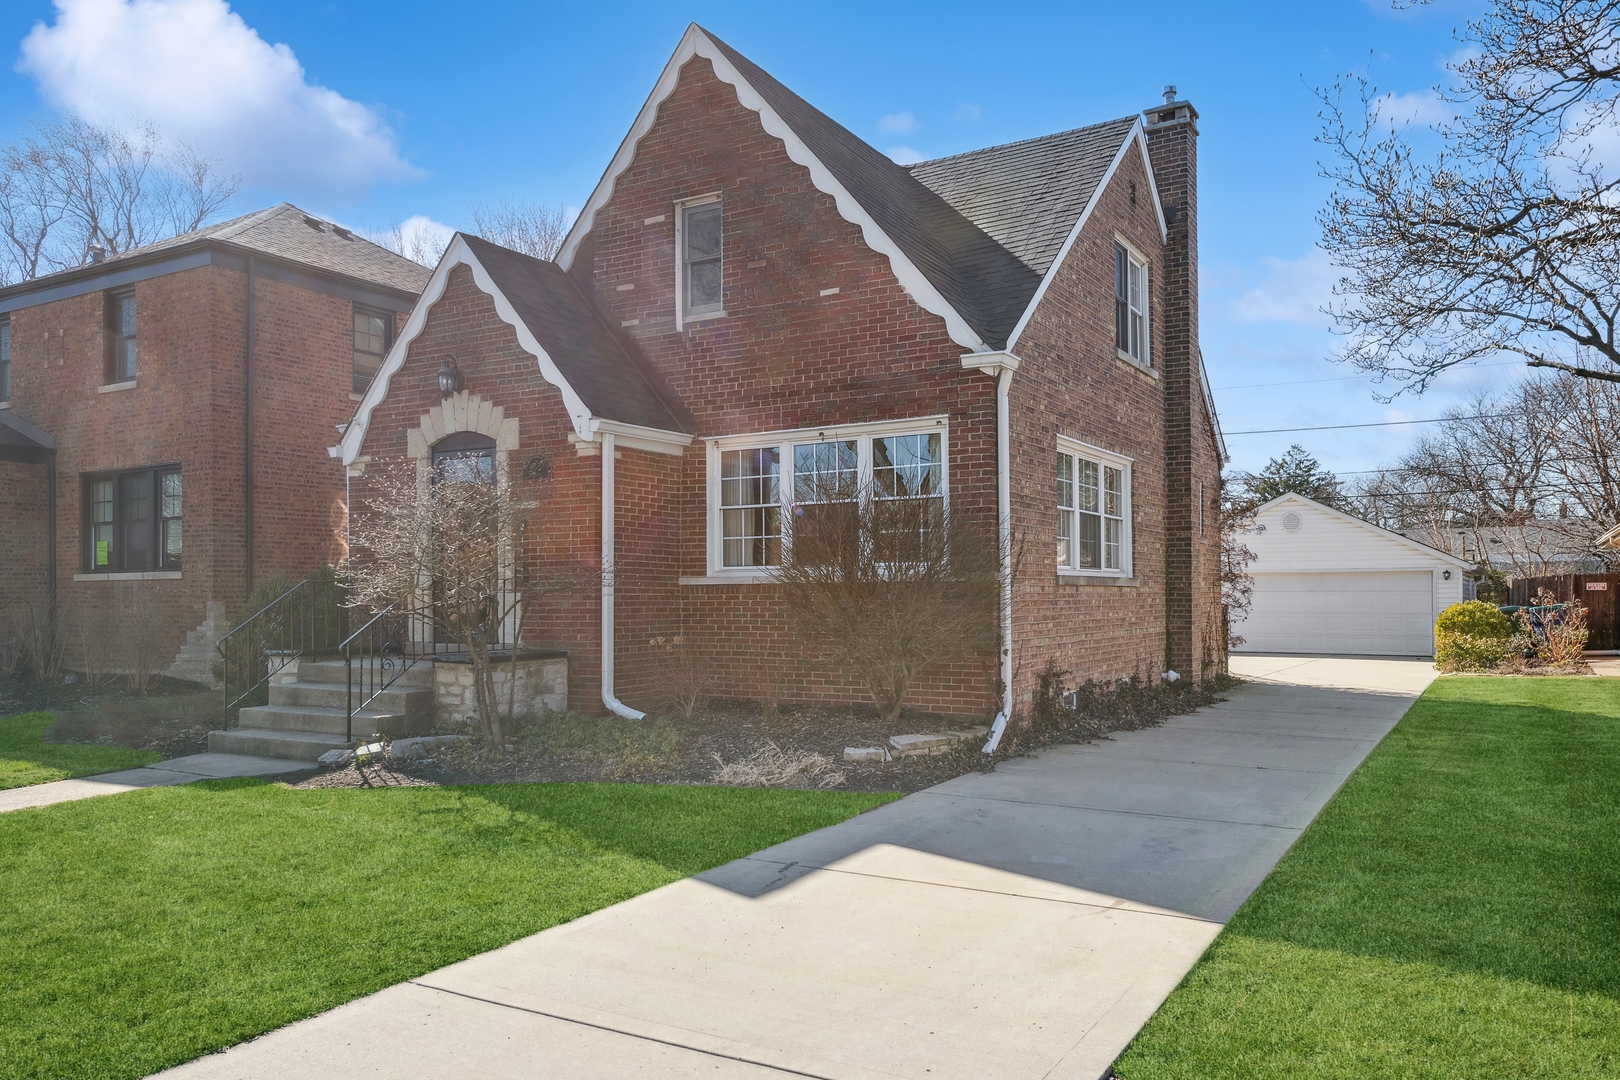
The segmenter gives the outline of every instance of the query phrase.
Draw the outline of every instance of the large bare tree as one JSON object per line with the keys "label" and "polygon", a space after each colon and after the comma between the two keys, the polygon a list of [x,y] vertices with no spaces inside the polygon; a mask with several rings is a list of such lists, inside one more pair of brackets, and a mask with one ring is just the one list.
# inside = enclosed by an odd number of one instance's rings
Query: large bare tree
{"label": "large bare tree", "polygon": [[1319,216],[1323,247],[1344,271],[1333,310],[1352,363],[1419,392],[1448,367],[1501,353],[1518,354],[1532,367],[1555,368],[1584,378],[1620,381],[1620,161],[1604,160],[1616,134],[1616,103],[1620,85],[1620,0],[1495,0],[1485,16],[1468,24],[1448,85],[1436,91],[1449,118],[1425,126],[1401,121],[1398,99],[1379,93],[1365,78],[1348,78],[1322,92],[1324,128],[1320,140],[1330,152],[1323,171],[1336,188]]}
{"label": "large bare tree", "polygon": [[183,143],[168,144],[151,124],[128,130],[95,124],[71,115],[58,122],[36,124],[28,134],[0,146],[0,285],[13,283],[82,264],[93,246],[115,255],[198,228],[223,209],[241,187],[241,177],[222,173],[214,159]]}
{"label": "large bare tree", "polygon": [[567,234],[571,219],[563,207],[526,200],[503,199],[495,203],[481,203],[474,206],[471,213],[474,229],[479,236],[493,243],[540,259],[551,260],[556,256]]}

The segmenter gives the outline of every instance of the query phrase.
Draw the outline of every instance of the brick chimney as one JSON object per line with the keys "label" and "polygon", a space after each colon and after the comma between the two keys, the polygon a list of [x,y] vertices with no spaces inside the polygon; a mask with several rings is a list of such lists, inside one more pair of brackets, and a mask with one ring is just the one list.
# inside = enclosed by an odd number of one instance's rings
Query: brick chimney
{"label": "brick chimney", "polygon": [[1159,357],[1164,380],[1166,479],[1166,666],[1187,678],[1199,678],[1200,651],[1195,620],[1197,484],[1194,474],[1194,426],[1202,390],[1198,367],[1197,112],[1188,101],[1178,99],[1175,86],[1166,86],[1163,103],[1145,110],[1144,117],[1150,158],[1168,230],[1163,279],[1164,345]]}

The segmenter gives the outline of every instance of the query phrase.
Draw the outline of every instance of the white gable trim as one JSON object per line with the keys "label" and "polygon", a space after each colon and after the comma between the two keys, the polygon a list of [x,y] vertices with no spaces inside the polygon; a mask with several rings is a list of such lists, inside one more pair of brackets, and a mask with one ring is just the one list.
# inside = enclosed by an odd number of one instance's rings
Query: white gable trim
{"label": "white gable trim", "polygon": [[594,441],[591,413],[499,289],[458,232],[453,238],[399,335],[336,446],[329,448],[329,455],[340,458],[346,467],[353,463],[363,444],[372,412],[385,398],[393,375],[402,367],[411,344],[421,334],[429,311],[442,296],[452,270],[459,265],[469,265],[478,288],[493,300],[498,316],[514,329],[521,347],[536,358],[541,377],[560,391],[576,433],[583,441]]}
{"label": "white gable trim", "polygon": [[1139,146],[1161,235],[1161,242],[1167,238],[1167,224],[1152,168],[1142,120],[1138,117],[1079,216],[1008,339],[1006,350],[1012,351],[1058,272],[1108,185],[1112,180],[1133,144]]}
{"label": "white gable trim", "polygon": [[989,347],[861,205],[806,146],[789,125],[768,104],[740,74],[708,35],[695,24],[690,24],[604,174],[565,239],[556,260],[565,269],[569,268],[585,235],[590,232],[596,214],[611,196],[617,179],[633,160],[639,140],[652,128],[659,106],[676,89],[680,68],[695,55],[709,59],[718,78],[734,87],[742,105],[757,113],[766,132],[782,141],[791,160],[807,168],[817,189],[833,198],[841,216],[861,229],[866,245],[889,258],[892,270],[906,292],[924,309],[942,318],[953,341],[975,352],[989,352]]}
{"label": "white gable trim", "polygon": [[1298,503],[1329,515],[1415,550],[1432,558],[1447,562],[1462,569],[1472,569],[1474,564],[1422,543],[1343,512],[1294,492],[1287,492],[1262,505],[1254,511],[1257,515],[1283,503]]}

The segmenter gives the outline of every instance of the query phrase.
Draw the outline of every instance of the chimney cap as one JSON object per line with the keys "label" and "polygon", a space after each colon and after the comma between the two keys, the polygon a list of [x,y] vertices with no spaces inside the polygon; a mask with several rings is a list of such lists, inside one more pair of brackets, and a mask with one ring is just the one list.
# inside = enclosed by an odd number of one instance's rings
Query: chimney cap
{"label": "chimney cap", "polygon": [[105,260],[107,252],[105,247],[99,243],[92,243],[87,250],[87,261],[91,264],[100,264]]}
{"label": "chimney cap", "polygon": [[1162,92],[1165,105],[1174,103],[1177,97],[1177,87],[1173,84],[1168,84],[1163,87]]}

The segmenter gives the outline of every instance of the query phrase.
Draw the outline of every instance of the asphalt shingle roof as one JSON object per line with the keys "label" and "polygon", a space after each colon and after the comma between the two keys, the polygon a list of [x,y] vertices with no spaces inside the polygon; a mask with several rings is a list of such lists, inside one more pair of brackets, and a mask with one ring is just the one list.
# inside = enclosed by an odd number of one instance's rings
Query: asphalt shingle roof
{"label": "asphalt shingle roof", "polygon": [[576,393],[595,416],[639,426],[678,432],[685,430],[652,387],[626,341],[606,325],[598,311],[566,271],[554,263],[525,255],[472,236],[461,234],[471,250]]}
{"label": "asphalt shingle roof", "polygon": [[315,217],[289,203],[284,203],[107,258],[103,266],[206,240],[214,240],[391,288],[419,294],[431,277],[431,270],[376,244],[347,229]]}
{"label": "asphalt shingle roof", "polygon": [[714,44],[990,347],[1002,348],[1134,121],[1134,117],[904,168],[813,107],[711,33]]}

